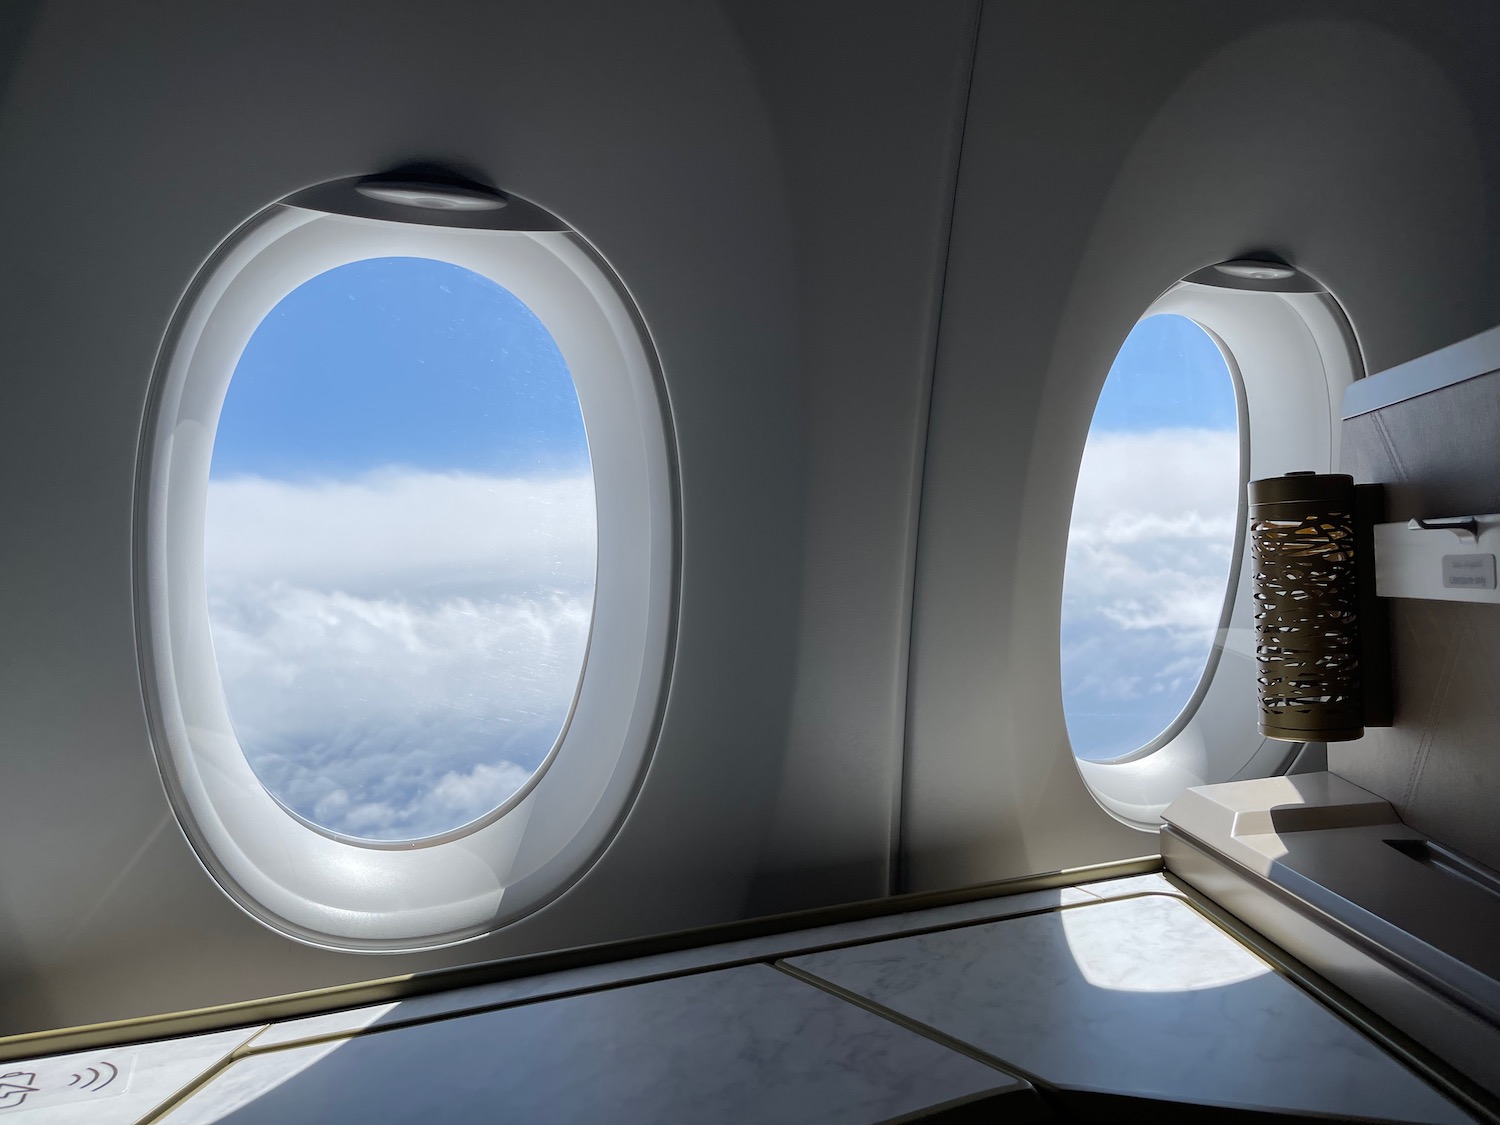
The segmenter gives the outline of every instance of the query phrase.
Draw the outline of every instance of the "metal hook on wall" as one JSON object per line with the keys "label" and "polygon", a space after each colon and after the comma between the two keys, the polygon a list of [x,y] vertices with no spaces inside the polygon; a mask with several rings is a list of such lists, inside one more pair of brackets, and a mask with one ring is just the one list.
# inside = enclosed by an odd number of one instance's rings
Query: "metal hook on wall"
{"label": "metal hook on wall", "polygon": [[1409,530],[1444,530],[1452,532],[1461,540],[1467,540],[1477,543],[1480,529],[1478,518],[1471,515],[1433,518],[1412,518],[1407,525]]}

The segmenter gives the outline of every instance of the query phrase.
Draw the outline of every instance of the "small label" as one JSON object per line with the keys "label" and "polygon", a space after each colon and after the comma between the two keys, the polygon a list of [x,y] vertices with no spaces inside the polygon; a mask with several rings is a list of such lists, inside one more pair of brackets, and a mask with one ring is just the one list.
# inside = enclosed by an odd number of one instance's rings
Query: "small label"
{"label": "small label", "polygon": [[73,1055],[22,1063],[0,1064],[0,1120],[24,1116],[30,1111],[112,1097],[128,1091],[136,1060],[135,1052],[105,1056]]}
{"label": "small label", "polygon": [[1461,554],[1443,556],[1443,584],[1445,588],[1496,589],[1496,556],[1492,554]]}

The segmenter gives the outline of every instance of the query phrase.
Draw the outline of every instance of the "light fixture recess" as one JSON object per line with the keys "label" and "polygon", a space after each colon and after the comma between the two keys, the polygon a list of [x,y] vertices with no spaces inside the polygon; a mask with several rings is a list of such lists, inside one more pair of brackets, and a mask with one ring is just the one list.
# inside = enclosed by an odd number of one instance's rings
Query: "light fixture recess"
{"label": "light fixture recess", "polygon": [[506,207],[508,202],[503,196],[468,187],[415,182],[370,181],[356,184],[355,191],[367,198],[382,202],[434,211],[494,211]]}
{"label": "light fixture recess", "polygon": [[1271,262],[1251,260],[1237,260],[1216,264],[1213,269],[1232,277],[1250,280],[1287,280],[1296,276],[1296,270],[1291,267]]}

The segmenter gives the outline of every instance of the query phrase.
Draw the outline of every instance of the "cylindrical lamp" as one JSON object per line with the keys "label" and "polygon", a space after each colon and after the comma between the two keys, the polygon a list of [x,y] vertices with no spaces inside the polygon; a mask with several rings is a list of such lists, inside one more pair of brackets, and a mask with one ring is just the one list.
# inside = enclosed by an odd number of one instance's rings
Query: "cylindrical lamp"
{"label": "cylindrical lamp", "polygon": [[1365,717],[1360,661],[1360,603],[1357,567],[1356,491],[1351,475],[1304,473],[1255,481],[1249,484],[1259,701],[1259,730],[1263,736],[1290,741],[1345,741],[1363,736]]}

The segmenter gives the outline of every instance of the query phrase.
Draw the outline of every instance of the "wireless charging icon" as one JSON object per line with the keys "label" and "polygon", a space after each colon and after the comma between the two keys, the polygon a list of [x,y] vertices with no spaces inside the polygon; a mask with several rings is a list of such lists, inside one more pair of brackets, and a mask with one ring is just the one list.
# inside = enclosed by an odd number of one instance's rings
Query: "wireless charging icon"
{"label": "wireless charging icon", "polygon": [[31,1093],[35,1093],[38,1089],[35,1072],[14,1071],[0,1075],[0,1109],[8,1109],[20,1106]]}

